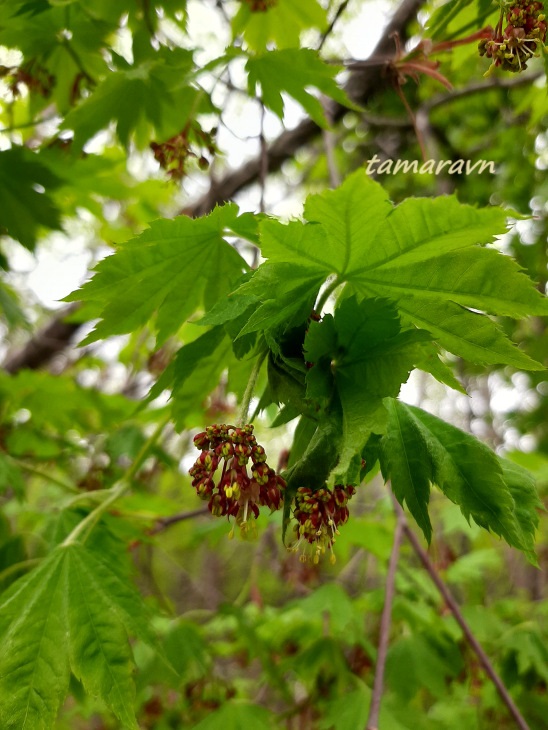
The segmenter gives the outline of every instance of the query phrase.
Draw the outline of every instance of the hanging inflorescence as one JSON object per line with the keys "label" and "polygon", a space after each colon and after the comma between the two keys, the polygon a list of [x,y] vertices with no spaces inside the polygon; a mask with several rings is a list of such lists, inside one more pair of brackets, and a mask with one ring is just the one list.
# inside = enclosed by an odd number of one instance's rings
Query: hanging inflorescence
{"label": "hanging inflorescence", "polygon": [[[537,1],[531,2],[527,0],[515,0],[506,9],[506,14],[502,10],[500,21],[492,32],[490,38],[482,39],[479,44],[479,54],[494,59],[491,68],[498,67],[513,72],[521,72],[527,68],[527,62],[540,51],[542,45],[546,39],[546,18],[542,2]],[[502,27],[504,18],[506,18],[507,24],[503,32]]]}
{"label": "hanging inflorescence", "polygon": [[252,425],[246,425],[240,428],[229,425],[214,425],[208,427],[194,438],[194,444],[202,452],[189,472],[193,479],[192,484],[200,498],[208,501],[208,507],[211,513],[217,516],[234,517],[236,524],[240,526],[243,537],[254,535],[255,529],[254,519],[258,518],[260,505],[269,507],[271,511],[278,510],[283,502],[283,491],[286,485],[284,480],[267,464],[265,450],[255,439]]}
{"label": "hanging inflorescence", "polygon": [[345,523],[349,518],[348,502],[355,492],[355,488],[351,486],[336,485],[332,490],[324,487],[314,491],[305,487],[297,488],[295,499],[294,516],[296,520],[295,531],[297,540],[292,550],[302,550],[300,558],[303,562],[311,561],[318,564],[320,558],[328,549],[331,553],[330,560],[334,563],[333,545],[338,534],[338,526]]}

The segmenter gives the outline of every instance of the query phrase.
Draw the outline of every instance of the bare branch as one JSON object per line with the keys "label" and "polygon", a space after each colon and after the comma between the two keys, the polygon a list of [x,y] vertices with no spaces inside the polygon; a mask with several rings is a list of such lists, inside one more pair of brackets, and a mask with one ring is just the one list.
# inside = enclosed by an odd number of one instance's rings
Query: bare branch
{"label": "bare branch", "polygon": [[148,531],[147,535],[155,535],[174,525],[184,521],[205,515],[209,513],[207,507],[176,514],[158,519],[153,527]]}
{"label": "bare branch", "polygon": [[395,591],[395,580],[400,549],[405,527],[405,517],[398,516],[385,586],[385,599],[381,617],[379,643],[378,648],[374,682],[368,720],[366,726],[367,730],[378,730],[379,715],[384,686],[384,674],[389,641],[393,600]]}
{"label": "bare branch", "polygon": [[495,670],[489,658],[466,622],[458,604],[439,575],[426,552],[421,545],[417,537],[410,527],[406,519],[402,508],[393,496],[394,507],[399,519],[403,521],[403,527],[405,535],[411,544],[415,552],[434,583],[461,628],[466,639],[476,654],[486,673],[496,688],[502,700],[511,714],[520,730],[531,730],[510,695],[508,690]]}
{"label": "bare branch", "polygon": [[78,305],[74,304],[66,308],[37,333],[18,351],[8,357],[3,366],[8,373],[14,374],[22,368],[37,369],[46,364],[58,353],[64,350],[81,326],[81,322],[66,322],[67,317],[78,309]]}
{"label": "bare branch", "polygon": [[[283,132],[267,149],[267,154],[261,153],[238,169],[229,172],[217,180],[212,179],[209,191],[200,199],[183,211],[194,218],[207,214],[217,205],[228,201],[238,192],[259,179],[262,170],[267,163],[269,173],[279,170],[284,161],[293,158],[298,150],[318,137],[321,132],[320,127],[310,119],[306,119],[294,129]],[[80,324],[64,322],[66,313],[53,319],[47,327],[32,338],[22,350],[7,360],[3,367],[11,374],[23,368],[37,369],[47,364],[51,358],[67,346]],[[405,40],[407,27],[425,0],[403,0],[373,52],[375,56],[387,56],[395,50],[391,36],[397,33]],[[344,89],[353,101],[363,104],[374,94],[385,87],[385,80],[377,67],[372,66],[354,71]],[[337,103],[330,102],[328,118],[335,122],[342,118],[347,111],[345,107]]]}

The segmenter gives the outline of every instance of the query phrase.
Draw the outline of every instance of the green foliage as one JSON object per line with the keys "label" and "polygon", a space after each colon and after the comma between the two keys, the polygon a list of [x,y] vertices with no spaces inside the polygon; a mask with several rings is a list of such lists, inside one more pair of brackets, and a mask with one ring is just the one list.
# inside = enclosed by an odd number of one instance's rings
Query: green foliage
{"label": "green foliage", "polygon": [[317,0],[305,0],[297,4],[287,0],[278,0],[265,12],[253,12],[249,3],[243,1],[232,22],[233,31],[235,35],[242,33],[247,44],[252,48],[259,51],[265,50],[270,40],[274,41],[279,48],[298,47],[300,35],[303,30],[310,28],[316,28],[323,29],[326,25],[326,12]]}
{"label": "green foliage", "polygon": [[[476,32],[498,20],[499,7],[486,1],[452,0],[424,5],[427,27],[403,27],[400,12],[389,26],[403,38],[418,32],[424,40],[408,53],[383,34],[378,58],[370,58],[367,33],[357,59],[348,58],[353,42],[343,31],[372,25],[367,5],[321,0],[245,0],[188,4],[179,0],[21,0],[0,3],[0,327],[7,366],[0,378],[0,724],[13,730],[72,730],[92,724],[126,728],[308,728],[350,730],[367,725],[372,700],[386,579],[395,588],[380,725],[385,730],[504,730],[512,720],[409,542],[403,539],[395,577],[387,573],[397,520],[387,486],[426,539],[433,567],[455,594],[465,618],[532,728],[546,728],[548,675],[546,587],[536,566],[546,567],[547,432],[546,427],[546,170],[546,49],[530,60],[530,72],[512,81],[501,68],[486,82]],[[53,257],[68,265],[83,249],[94,275],[70,295],[72,323],[54,321],[32,286],[41,271],[64,290],[78,285],[49,265]],[[366,174],[374,155],[416,160],[421,152],[440,160],[496,162],[497,173]],[[85,329],[78,351],[65,347],[71,333]],[[437,68],[454,86],[440,96]],[[226,538],[238,532],[258,545]],[[338,112],[328,119],[324,97]],[[409,392],[424,408],[406,405]]]}
{"label": "green foliage", "polygon": [[516,465],[498,458],[490,449],[477,439],[421,410],[396,401],[389,401],[389,424],[382,448],[381,466],[385,479],[390,479],[396,496],[402,505],[404,501],[427,537],[431,538],[431,526],[427,510],[431,483],[436,484],[450,500],[458,504],[466,519],[472,518],[481,526],[503,537],[509,544],[519,548],[535,563],[533,540],[538,521],[537,509],[542,507],[531,477]]}
{"label": "green foliage", "polygon": [[39,156],[24,148],[16,147],[0,152],[0,231],[19,241],[29,249],[34,248],[40,228],[60,229],[60,213],[51,196],[52,191],[61,184],[61,180],[55,175],[40,161]]}
{"label": "green foliage", "polygon": [[270,52],[249,59],[246,65],[248,73],[248,91],[250,96],[255,95],[257,84],[261,86],[261,99],[265,106],[283,120],[284,104],[281,92],[285,92],[296,100],[319,126],[328,127],[321,103],[317,98],[307,91],[307,87],[313,87],[342,104],[351,108],[356,108],[337,84],[334,78],[339,68],[324,63],[311,49],[287,49]]}
{"label": "green foliage", "polygon": [[109,567],[109,560],[119,561],[119,555],[97,555],[83,546],[77,544],[57,547],[35,571],[19,580],[3,594],[0,609],[2,620],[0,634],[10,650],[3,654],[0,666],[0,681],[1,685],[0,716],[4,727],[51,727],[68,689],[70,671],[92,695],[100,697],[126,728],[138,728],[134,711],[133,661],[127,632],[154,643],[138,593]]}
{"label": "green foliage", "polygon": [[245,262],[223,237],[229,232],[254,240],[254,230],[248,213],[238,217],[237,205],[231,204],[215,210],[207,217],[196,220],[183,217],[155,222],[137,238],[120,247],[115,254],[98,264],[96,275],[81,291],[68,297],[68,301],[84,299],[102,305],[102,321],[86,341],[93,341],[108,335],[129,332],[147,322],[154,314],[160,341],[177,331],[188,316],[201,306],[209,309],[221,295],[225,293],[246,268]]}

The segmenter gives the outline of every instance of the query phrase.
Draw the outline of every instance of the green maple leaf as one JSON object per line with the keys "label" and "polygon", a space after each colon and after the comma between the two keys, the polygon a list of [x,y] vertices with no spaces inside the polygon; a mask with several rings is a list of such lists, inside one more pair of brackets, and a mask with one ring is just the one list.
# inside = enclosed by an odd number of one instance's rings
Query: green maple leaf
{"label": "green maple leaf", "polygon": [[0,152],[0,234],[7,234],[32,250],[41,227],[60,230],[60,213],[51,195],[51,191],[60,186],[62,181],[41,162],[39,156],[26,148],[14,147]]}
{"label": "green maple leaf", "polygon": [[48,730],[52,728],[59,708],[68,691],[70,671],[78,678],[89,693],[100,698],[118,718],[124,728],[139,730],[134,711],[135,689],[133,679],[134,663],[128,639],[129,632],[151,644],[156,643],[149,627],[149,620],[141,598],[135,589],[118,575],[107,563],[120,561],[120,555],[98,555],[80,544],[55,549],[39,567],[13,584],[0,598],[0,636],[6,649],[0,658],[0,719],[2,727],[11,730]]}
{"label": "green maple leaf", "polygon": [[110,335],[131,332],[145,323],[156,313],[156,325],[160,341],[177,331],[187,318],[198,308],[210,309],[220,297],[231,290],[233,284],[247,268],[246,262],[224,238],[230,233],[252,236],[252,214],[238,215],[238,208],[234,203],[216,209],[208,216],[198,219],[192,219],[182,216],[172,220],[161,220],[154,222],[138,237],[117,247],[116,253],[97,264],[95,276],[80,289],[67,297],[67,301],[95,302],[103,307],[101,314],[102,320],[85,341],[90,342]]}
{"label": "green maple leaf", "polygon": [[[192,54],[182,49],[173,50],[162,49],[157,59],[144,61],[139,65],[112,72],[104,78],[92,94],[66,115],[62,128],[74,130],[74,148],[80,150],[88,140],[111,123],[115,123],[117,137],[124,146],[128,146],[132,132],[142,129],[143,124],[151,125],[159,139],[165,139],[182,130],[188,120],[190,111],[195,109],[201,97],[199,91],[184,82],[192,66]],[[146,134],[145,144],[149,141]]]}
{"label": "green maple leaf", "polygon": [[242,33],[248,45],[255,50],[261,51],[266,49],[270,41],[274,41],[278,48],[300,47],[300,35],[302,31],[311,28],[322,29],[327,26],[327,20],[326,11],[317,0],[302,0],[297,3],[292,0],[278,0],[265,12],[253,12],[247,3],[242,3],[240,8],[233,20],[232,27],[235,36]]}
{"label": "green maple leaf", "polygon": [[306,89],[312,87],[349,108],[356,108],[336,82],[335,77],[340,69],[321,60],[314,50],[294,48],[267,52],[257,57],[252,57],[247,61],[246,68],[248,72],[248,94],[254,97],[258,83],[261,88],[261,98],[264,104],[283,120],[284,110],[283,92],[293,97],[319,126],[328,127],[321,101]]}
{"label": "green maple leaf", "polygon": [[[177,427],[181,428],[191,425],[199,425],[203,420],[203,413],[202,404],[205,398],[216,386],[222,373],[235,359],[232,349],[232,342],[226,335],[222,327],[218,326],[210,330],[197,339],[180,349],[177,354],[174,362],[173,373],[174,381],[172,391],[173,414]],[[194,413],[198,414],[195,424],[190,421]]]}
{"label": "green maple leaf", "polygon": [[340,282],[348,282],[360,296],[388,298],[395,302],[402,319],[430,332],[442,347],[466,359],[481,363],[503,363],[527,369],[538,369],[542,367],[512,345],[489,317],[471,310],[498,315],[518,316],[548,314],[548,303],[512,259],[484,246],[495,234],[505,231],[505,214],[501,209],[489,208],[480,210],[461,204],[452,196],[433,199],[408,199],[396,208],[392,207],[384,190],[359,170],[352,175],[336,190],[309,197],[305,206],[305,217],[313,223],[293,222],[285,226],[276,221],[264,221],[261,227],[261,250],[271,263],[287,262],[304,264],[325,276],[336,274]]}
{"label": "green maple leaf", "polygon": [[337,473],[345,475],[354,456],[361,451],[372,432],[383,432],[387,414],[382,400],[387,396],[396,396],[412,369],[419,352],[417,345],[430,337],[427,333],[416,330],[402,331],[395,306],[387,300],[364,300],[360,303],[353,297],[343,301],[332,316],[327,314],[320,323],[311,321],[304,344],[305,358],[314,365],[307,372],[307,397],[327,404],[332,397],[331,380],[342,408],[342,438]]}
{"label": "green maple leaf", "polygon": [[428,539],[432,532],[427,510],[431,484],[436,484],[450,500],[458,505],[468,521],[471,517],[478,525],[504,538],[510,545],[523,551],[531,562],[535,563],[534,546],[534,534],[538,521],[537,510],[542,507],[536,492],[533,478],[522,468],[498,457],[484,444],[474,437],[417,408],[389,399],[387,403],[389,418],[387,432],[382,441],[381,466],[384,478],[391,480],[394,493],[401,504],[405,503]]}

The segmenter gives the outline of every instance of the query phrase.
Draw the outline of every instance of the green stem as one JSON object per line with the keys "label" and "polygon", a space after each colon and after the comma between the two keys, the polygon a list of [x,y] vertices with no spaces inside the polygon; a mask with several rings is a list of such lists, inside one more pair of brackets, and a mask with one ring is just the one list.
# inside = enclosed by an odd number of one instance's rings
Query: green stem
{"label": "green stem", "polygon": [[75,64],[79,69],[81,73],[93,87],[96,83],[94,78],[87,72],[80,57],[76,52],[68,40],[69,39],[65,39],[62,43],[62,45],[71,57]]}
{"label": "green stem", "polygon": [[332,283],[327,286],[320,298],[315,308],[318,314],[321,314],[324,307],[328,299],[335,290],[342,282],[337,276]]}
{"label": "green stem", "polygon": [[9,566],[0,572],[0,583],[4,581],[8,577],[12,574],[33,566],[41,562],[41,558],[35,558],[22,561]]}
{"label": "green stem", "polygon": [[259,373],[263,362],[266,356],[266,351],[258,357],[250,374],[243,397],[239,414],[237,420],[236,425],[241,428],[245,425],[248,417],[250,403]]}
{"label": "green stem", "polygon": [[65,547],[74,544],[82,535],[82,542],[84,542],[91,531],[102,515],[107,511],[109,507],[128,491],[131,487],[133,479],[147,457],[151,449],[156,443],[169,420],[171,416],[166,416],[158,425],[153,433],[145,443],[132,464],[124,475],[109,491],[109,496],[91,512],[75,527],[62,544]]}
{"label": "green stem", "polygon": [[62,509],[66,509],[71,508],[78,504],[82,502],[89,501],[98,501],[104,499],[110,493],[111,489],[98,489],[98,490],[82,492],[69,499],[62,505]]}
{"label": "green stem", "polygon": [[80,495],[81,491],[77,486],[63,481],[52,475],[44,472],[28,464],[13,457],[10,457],[11,461],[22,470],[41,478],[46,481],[56,485],[67,491]]}

